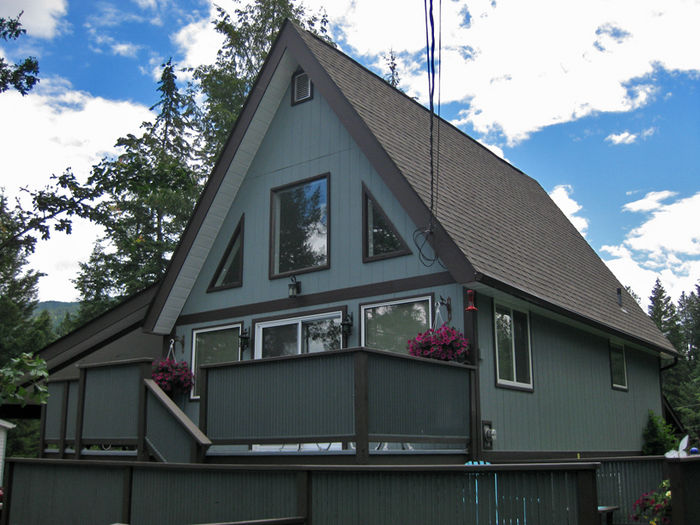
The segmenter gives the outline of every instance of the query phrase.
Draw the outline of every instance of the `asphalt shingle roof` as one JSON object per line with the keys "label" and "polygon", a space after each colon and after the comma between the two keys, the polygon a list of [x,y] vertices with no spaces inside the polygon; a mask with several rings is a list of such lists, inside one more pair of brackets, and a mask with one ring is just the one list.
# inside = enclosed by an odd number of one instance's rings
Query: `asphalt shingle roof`
{"label": "asphalt shingle roof", "polygon": [[[441,121],[439,127],[439,191],[435,216],[476,271],[491,280],[516,289],[553,306],[642,341],[656,348],[674,352],[672,346],[537,182],[498,157],[449,123]],[[313,55],[424,203],[430,203],[429,111],[344,54],[309,33],[289,24],[301,37]],[[622,288],[624,309],[617,302],[617,288]]]}

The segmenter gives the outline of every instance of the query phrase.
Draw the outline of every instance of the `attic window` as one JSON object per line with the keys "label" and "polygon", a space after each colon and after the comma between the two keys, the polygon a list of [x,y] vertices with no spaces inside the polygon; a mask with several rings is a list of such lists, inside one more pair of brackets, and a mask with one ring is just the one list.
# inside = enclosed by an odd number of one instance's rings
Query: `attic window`
{"label": "attic window", "polygon": [[410,250],[389,219],[363,184],[363,262],[368,262],[410,254]]}
{"label": "attic window", "polygon": [[212,291],[242,286],[243,242],[243,231],[244,217],[242,216],[234,232],[227,248],[219,264],[215,273],[214,278],[210,284],[208,291]]}
{"label": "attic window", "polygon": [[292,85],[292,105],[294,105],[309,100],[313,97],[313,90],[310,78],[306,72],[299,72],[293,76]]}

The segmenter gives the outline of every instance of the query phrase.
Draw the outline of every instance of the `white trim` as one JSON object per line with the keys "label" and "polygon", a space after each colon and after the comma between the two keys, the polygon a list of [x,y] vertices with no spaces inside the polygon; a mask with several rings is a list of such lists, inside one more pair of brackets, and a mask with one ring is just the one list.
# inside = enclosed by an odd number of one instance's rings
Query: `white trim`
{"label": "white trim", "polygon": [[[533,379],[534,374],[532,362],[531,325],[528,311],[515,308],[501,302],[493,301],[494,354],[495,359],[496,377],[497,385],[521,388],[532,389],[534,384]],[[529,373],[529,383],[517,381],[516,357],[515,352],[515,330],[514,326],[512,327],[511,348],[511,354],[513,366],[513,374],[514,380],[510,380],[502,379],[500,375],[498,340],[496,317],[496,311],[498,307],[508,310],[510,313],[511,322],[515,324],[514,310],[525,315],[527,323],[527,345]]]}
{"label": "white trim", "polygon": [[360,337],[360,345],[365,347],[365,310],[378,307],[409,303],[416,303],[428,300],[428,328],[432,328],[433,309],[432,298],[431,294],[425,296],[420,296],[401,299],[391,300],[362,305],[360,311],[361,322]]}
{"label": "white trim", "polygon": [[[259,322],[255,324],[255,338],[254,359],[262,359],[262,330],[265,328],[297,324],[297,353],[301,352],[301,326],[304,321],[327,319],[337,319],[341,324],[343,317],[343,310],[331,311],[310,315],[285,318],[269,321]],[[342,335],[341,337],[341,349],[342,347]]]}
{"label": "white trim", "polygon": [[[196,372],[197,368],[196,359],[196,349],[197,335],[202,333],[226,330],[234,328],[238,328],[239,342],[242,329],[242,323],[233,323],[231,324],[214,326],[197,329],[192,329],[191,354],[190,367],[193,374],[195,374],[195,386],[196,384]],[[193,386],[190,393],[190,400],[196,400],[200,399],[200,395],[195,395],[195,387]],[[240,342],[236,352],[238,361],[241,357],[240,346]]]}

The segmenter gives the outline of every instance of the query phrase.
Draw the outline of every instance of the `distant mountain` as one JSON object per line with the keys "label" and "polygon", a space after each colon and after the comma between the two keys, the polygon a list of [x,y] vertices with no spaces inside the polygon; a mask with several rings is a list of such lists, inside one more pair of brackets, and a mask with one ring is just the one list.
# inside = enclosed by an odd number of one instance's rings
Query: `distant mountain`
{"label": "distant mountain", "polygon": [[79,306],[79,302],[46,301],[38,303],[35,309],[35,316],[40,314],[43,311],[47,311],[52,320],[52,324],[54,328],[57,328],[64,318],[67,313],[74,315],[78,312]]}

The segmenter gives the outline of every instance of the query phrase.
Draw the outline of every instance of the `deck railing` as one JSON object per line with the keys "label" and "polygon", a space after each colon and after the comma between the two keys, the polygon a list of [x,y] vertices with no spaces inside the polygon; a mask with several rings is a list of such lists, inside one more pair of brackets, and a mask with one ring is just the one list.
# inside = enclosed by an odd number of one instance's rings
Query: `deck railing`
{"label": "deck railing", "polygon": [[426,524],[433,523],[450,524],[499,525],[513,523],[587,525],[598,522],[595,497],[595,463],[543,464],[475,466],[286,466],[178,465],[160,463],[59,460],[41,459],[36,460],[9,459],[7,469],[5,506],[2,524],[45,525],[112,523],[167,525],[283,520],[320,525]]}
{"label": "deck railing", "polygon": [[200,402],[200,427],[215,444],[245,444],[325,442],[354,442],[358,463],[368,461],[370,442],[454,443],[464,451],[469,440],[471,367],[362,348],[204,366],[198,379],[203,396]]}
{"label": "deck railing", "polygon": [[145,459],[150,455],[162,461],[177,462],[193,462],[202,461],[206,450],[212,443],[168,396],[150,379],[152,359],[144,358],[81,366],[79,380],[49,382],[49,402],[44,410],[41,447],[42,455],[63,458],[69,454],[77,458],[100,455]]}

